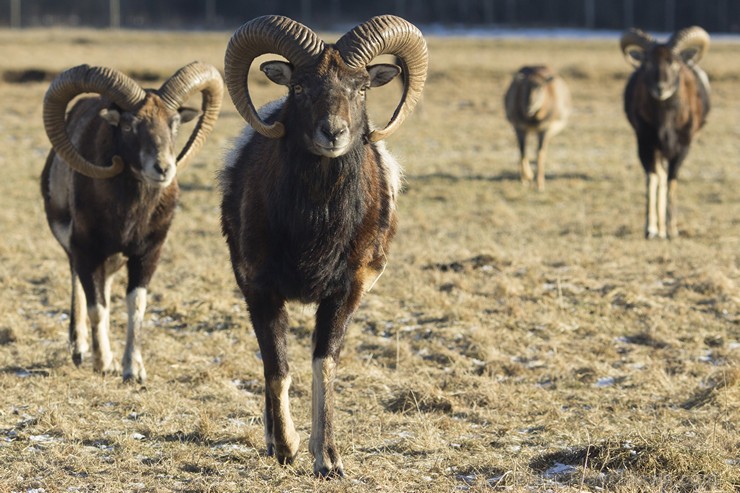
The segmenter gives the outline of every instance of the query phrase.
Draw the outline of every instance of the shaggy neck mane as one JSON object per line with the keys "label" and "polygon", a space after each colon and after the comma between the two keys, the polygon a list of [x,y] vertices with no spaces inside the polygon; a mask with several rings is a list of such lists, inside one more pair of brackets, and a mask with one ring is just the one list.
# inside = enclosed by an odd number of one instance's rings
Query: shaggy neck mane
{"label": "shaggy neck mane", "polygon": [[282,147],[287,158],[281,171],[276,192],[281,197],[276,203],[281,206],[272,210],[277,217],[273,224],[288,226],[290,234],[294,234],[305,240],[314,240],[318,243],[325,242],[325,235],[330,234],[341,243],[344,236],[349,236],[362,219],[365,206],[362,201],[364,185],[361,166],[365,151],[364,146],[358,143],[345,155],[335,158],[317,156],[304,151],[296,151],[289,143]]}
{"label": "shaggy neck mane", "polygon": [[352,241],[362,222],[368,206],[363,199],[367,185],[363,174],[362,165],[366,147],[359,142],[345,155],[335,158],[316,156],[285,142],[281,147],[286,159],[280,160],[283,164],[278,174],[269,216],[271,243],[279,249],[275,256],[276,263],[273,268],[281,273],[275,279],[281,286],[281,291],[291,298],[313,301],[320,299],[328,293],[343,290],[349,281],[348,253],[353,248]]}

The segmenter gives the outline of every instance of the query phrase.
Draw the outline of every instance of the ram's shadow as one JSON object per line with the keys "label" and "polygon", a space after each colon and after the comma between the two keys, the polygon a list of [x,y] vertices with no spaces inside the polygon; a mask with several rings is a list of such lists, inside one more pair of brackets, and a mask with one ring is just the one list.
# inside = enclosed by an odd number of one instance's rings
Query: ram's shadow
{"label": "ram's shadow", "polygon": [[0,368],[0,374],[6,374],[18,377],[18,378],[41,377],[47,377],[51,375],[51,370],[58,366],[51,362],[35,364],[28,366],[17,366],[13,365]]}
{"label": "ram's shadow", "polygon": [[[414,175],[407,175],[405,178],[408,183],[412,183],[417,182],[422,183],[436,181],[458,182],[463,181],[476,181],[499,182],[520,181],[520,177],[518,173],[513,171],[505,171],[495,175],[474,174],[462,175],[458,175],[440,172]],[[563,173],[549,173],[545,176],[548,181],[571,180],[592,181],[594,178],[587,174],[578,172],[565,172]]]}

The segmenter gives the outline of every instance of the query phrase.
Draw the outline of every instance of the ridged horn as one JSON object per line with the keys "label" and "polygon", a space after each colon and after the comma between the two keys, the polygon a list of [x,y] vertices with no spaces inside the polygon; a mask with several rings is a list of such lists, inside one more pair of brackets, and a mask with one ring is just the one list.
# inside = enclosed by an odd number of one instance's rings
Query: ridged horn
{"label": "ridged horn", "polygon": [[71,167],[78,172],[92,178],[110,178],[120,173],[125,166],[121,156],[114,156],[109,166],[94,164],[83,157],[71,141],[66,129],[65,120],[67,106],[72,99],[83,93],[96,93],[106,97],[126,111],[132,111],[144,100],[146,93],[137,83],[119,71],[104,67],[91,67],[87,65],[80,65],[60,73],[52,82],[45,95],[43,109],[43,119],[46,132],[56,153]]}
{"label": "ridged horn", "polygon": [[679,54],[687,50],[695,50],[695,54],[691,58],[692,63],[698,63],[701,59],[709,47],[710,39],[709,34],[702,28],[698,26],[692,26],[680,30],[673,34],[667,43],[674,53]]}
{"label": "ridged horn", "polygon": [[171,77],[165,81],[157,92],[167,108],[174,111],[181,107],[190,95],[196,92],[202,93],[202,112],[187,142],[177,158],[177,165],[180,170],[186,166],[190,158],[198,152],[213,129],[218,118],[223,97],[223,79],[217,69],[211,65],[197,61],[191,63],[180,69]]}
{"label": "ridged horn", "polygon": [[229,41],[225,55],[225,79],[228,90],[236,108],[244,119],[258,132],[268,138],[281,138],[286,130],[281,122],[267,124],[259,116],[250,97],[248,85],[248,75],[252,63],[258,56],[269,53],[281,55],[296,67],[304,66],[314,60],[324,49],[324,43],[315,33],[305,26],[286,17],[273,15],[259,17],[249,21],[236,30]]}
{"label": "ridged horn", "polygon": [[402,97],[393,115],[385,128],[372,131],[368,137],[368,141],[375,142],[387,138],[397,130],[419,101],[425,82],[428,66],[428,53],[425,39],[419,29],[404,19],[391,15],[385,15],[372,18],[354,28],[339,39],[335,45],[346,63],[353,68],[365,67],[373,58],[385,54],[395,55],[401,60],[402,68],[408,74],[404,79],[404,85]]}

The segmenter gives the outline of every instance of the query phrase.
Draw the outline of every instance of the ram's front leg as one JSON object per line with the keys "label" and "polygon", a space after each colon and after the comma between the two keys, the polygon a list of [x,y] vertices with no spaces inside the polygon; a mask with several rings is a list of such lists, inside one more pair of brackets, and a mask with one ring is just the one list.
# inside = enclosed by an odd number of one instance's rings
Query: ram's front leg
{"label": "ram's front leg", "polygon": [[669,178],[668,185],[668,199],[667,222],[667,233],[669,238],[674,239],[678,239],[677,214],[677,180]]}
{"label": "ram's front leg", "polygon": [[550,135],[547,131],[538,132],[537,168],[536,187],[538,191],[543,191],[545,187],[545,166],[546,156]]}
{"label": "ram's front leg", "polygon": [[531,167],[526,151],[526,144],[527,130],[516,128],[516,134],[520,155],[520,162],[519,166],[520,176],[520,181],[524,184],[529,184],[532,180],[534,176]]}
{"label": "ram's front leg", "polygon": [[246,289],[245,296],[248,305],[253,326],[259,345],[264,367],[265,385],[265,408],[264,417],[265,437],[268,455],[275,455],[280,464],[289,464],[293,462],[298,452],[300,440],[291,416],[289,402],[289,391],[291,380],[287,358],[287,342],[286,335],[288,323],[284,300],[266,293],[252,292]]}
{"label": "ram's front leg", "polygon": [[360,301],[362,284],[359,280],[354,283],[350,292],[325,299],[319,305],[316,317],[316,327],[313,337],[314,347],[312,368],[313,372],[312,387],[312,427],[309,448],[314,457],[314,474],[321,477],[340,477],[344,476],[342,461],[334,440],[334,384],[339,356],[347,326]]}
{"label": "ram's front leg", "polygon": [[126,302],[127,300],[128,321],[126,343],[122,361],[124,382],[131,382],[135,381],[143,384],[146,380],[147,375],[143,359],[141,346],[143,338],[142,334],[147,303],[147,288],[156,269],[160,248],[155,248],[140,256],[130,256],[127,262],[128,280]]}

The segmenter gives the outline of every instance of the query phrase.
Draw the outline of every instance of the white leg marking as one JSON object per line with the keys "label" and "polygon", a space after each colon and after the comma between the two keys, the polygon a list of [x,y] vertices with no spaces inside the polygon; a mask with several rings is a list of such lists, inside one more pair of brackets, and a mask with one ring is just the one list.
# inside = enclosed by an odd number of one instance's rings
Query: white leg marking
{"label": "white leg marking", "polygon": [[526,155],[523,155],[520,160],[520,181],[525,184],[531,182],[534,176],[529,160]]}
{"label": "white leg marking", "polygon": [[108,333],[109,317],[109,312],[108,308],[99,303],[94,305],[88,305],[88,313],[92,327],[93,339],[93,368],[95,372],[109,373],[115,371],[115,362],[111,351]]}
{"label": "white leg marking", "polygon": [[332,427],[333,411],[333,387],[336,375],[336,364],[332,357],[314,359],[312,365],[312,428],[309,443],[309,449],[314,457],[314,473],[319,475],[321,471],[329,472],[336,471],[342,471],[343,467],[340,456],[336,450],[331,450],[331,457],[329,447],[334,448]]}
{"label": "white leg marking", "polygon": [[146,379],[146,372],[141,354],[141,344],[143,324],[147,301],[147,288],[139,287],[130,292],[127,296],[128,322],[126,344],[123,359],[123,377],[124,381],[135,379],[142,384]]}
{"label": "white leg marking", "polygon": [[295,430],[294,424],[291,416],[289,404],[289,390],[292,380],[290,376],[285,377],[287,378],[273,380],[269,382],[270,390],[272,395],[273,427],[275,445],[277,454],[285,459],[290,460],[297,454],[300,442],[300,438],[298,434]]}
{"label": "white leg marking", "polygon": [[97,299],[94,306],[90,303],[94,300],[88,300],[88,309],[90,321],[92,326],[93,340],[93,370],[104,373],[114,373],[118,369],[114,360],[110,345],[109,335],[110,305],[110,294],[113,278],[113,274],[106,271],[107,262],[93,274]]}
{"label": "white leg marking", "polygon": [[646,194],[646,223],[645,230],[646,238],[655,238],[658,234],[657,201],[657,192],[659,184],[659,179],[657,174],[653,173],[647,173]]}
{"label": "white leg marking", "polygon": [[667,172],[662,166],[658,166],[657,174],[658,178],[657,208],[658,232],[658,236],[661,238],[666,238],[666,227],[668,196],[668,187]]}
{"label": "white leg marking", "polygon": [[70,333],[70,342],[73,355],[73,359],[78,366],[81,363],[83,355],[89,351],[87,316],[88,318],[86,298],[84,291],[76,273],[73,270],[71,274],[72,282],[71,315],[74,320],[74,327],[70,328],[75,334]]}

